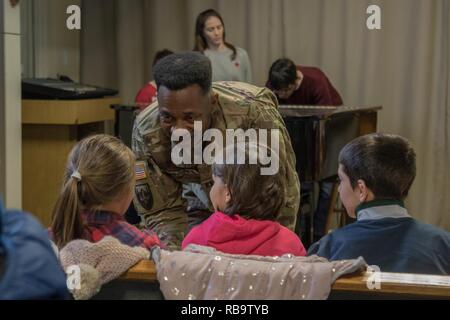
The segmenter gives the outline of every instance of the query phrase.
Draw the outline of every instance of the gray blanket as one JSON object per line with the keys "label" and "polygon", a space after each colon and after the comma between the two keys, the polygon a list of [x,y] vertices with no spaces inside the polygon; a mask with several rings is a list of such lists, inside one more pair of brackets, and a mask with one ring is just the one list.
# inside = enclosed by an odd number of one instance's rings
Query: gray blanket
{"label": "gray blanket", "polygon": [[353,260],[329,261],[318,256],[300,257],[289,255],[278,257],[271,257],[225,254],[212,248],[195,245],[190,245],[183,251],[168,251],[155,248],[152,255],[157,267],[157,275],[162,293],[166,299],[186,299],[229,300],[252,299],[258,300],[267,299],[326,299],[330,293],[332,284],[342,275],[360,271],[366,268],[366,263],[362,257]]}

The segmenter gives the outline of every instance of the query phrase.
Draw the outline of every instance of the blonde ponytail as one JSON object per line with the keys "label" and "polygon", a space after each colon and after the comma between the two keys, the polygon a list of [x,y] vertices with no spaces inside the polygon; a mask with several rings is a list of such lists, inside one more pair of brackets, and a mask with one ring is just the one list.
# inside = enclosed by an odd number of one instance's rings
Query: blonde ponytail
{"label": "blonde ponytail", "polygon": [[61,248],[70,241],[74,239],[82,238],[83,234],[83,228],[80,213],[80,202],[78,194],[78,183],[80,183],[75,177],[69,177],[69,179],[65,181],[61,192],[53,210],[53,218],[51,227],[53,232],[54,241],[57,246]]}

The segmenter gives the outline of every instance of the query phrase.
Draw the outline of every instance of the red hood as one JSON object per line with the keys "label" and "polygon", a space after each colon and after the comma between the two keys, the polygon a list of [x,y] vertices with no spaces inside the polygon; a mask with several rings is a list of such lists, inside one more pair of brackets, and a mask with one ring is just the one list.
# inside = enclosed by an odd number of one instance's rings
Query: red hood
{"label": "red hood", "polygon": [[295,255],[305,255],[305,251],[298,237],[293,233],[275,221],[265,220],[246,219],[238,215],[229,216],[220,212],[216,212],[200,225],[194,228],[183,242],[183,248],[190,243],[194,243],[213,247],[222,252],[241,254],[276,255],[281,255],[285,253],[291,253]]}

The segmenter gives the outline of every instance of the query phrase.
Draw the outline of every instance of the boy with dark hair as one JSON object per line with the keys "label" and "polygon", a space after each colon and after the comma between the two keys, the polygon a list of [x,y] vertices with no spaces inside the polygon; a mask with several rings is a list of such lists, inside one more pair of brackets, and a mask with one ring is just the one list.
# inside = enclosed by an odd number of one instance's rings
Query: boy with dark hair
{"label": "boy with dark hair", "polygon": [[415,152],[407,140],[399,136],[375,133],[360,137],[347,144],[340,152],[338,173],[340,180],[339,191],[341,200],[349,216],[358,219],[355,223],[334,231],[310,247],[308,254],[316,254],[331,260],[349,259],[363,256],[369,265],[377,265],[382,272],[397,272],[450,275],[450,233],[430,225],[421,223],[410,216],[403,202],[406,197],[416,175]]}
{"label": "boy with dark hair", "polygon": [[315,67],[297,66],[291,59],[283,58],[275,61],[270,68],[268,80],[266,86],[276,94],[280,105],[320,105],[324,106],[333,105],[342,105],[342,99],[325,74],[319,69]]}

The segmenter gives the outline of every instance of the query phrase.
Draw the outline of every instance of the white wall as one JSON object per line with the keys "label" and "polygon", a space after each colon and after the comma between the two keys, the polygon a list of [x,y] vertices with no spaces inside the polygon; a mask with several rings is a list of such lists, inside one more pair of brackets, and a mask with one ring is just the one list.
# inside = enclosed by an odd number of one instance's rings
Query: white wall
{"label": "white wall", "polygon": [[0,196],[7,207],[21,208],[22,204],[22,163],[21,142],[22,138],[21,125],[21,99],[20,74],[21,70],[20,57],[20,6],[12,7],[9,0],[0,2]]}

